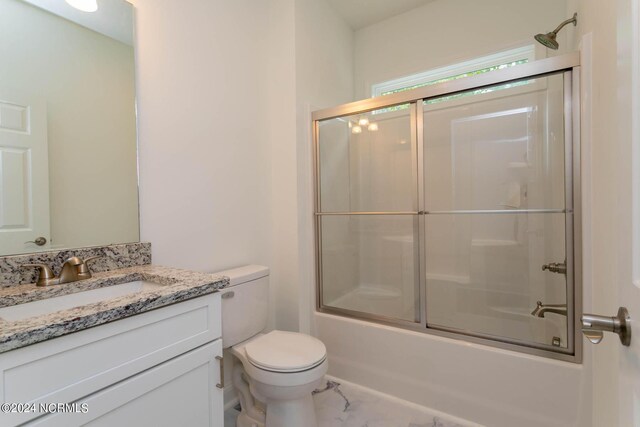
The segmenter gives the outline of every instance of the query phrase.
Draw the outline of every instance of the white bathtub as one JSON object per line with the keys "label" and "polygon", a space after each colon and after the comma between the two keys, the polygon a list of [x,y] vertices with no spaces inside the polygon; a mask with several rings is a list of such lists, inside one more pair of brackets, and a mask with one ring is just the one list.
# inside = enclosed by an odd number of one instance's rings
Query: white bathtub
{"label": "white bathtub", "polygon": [[387,326],[328,314],[316,313],[314,317],[317,335],[327,346],[329,358],[329,373],[334,376],[452,415],[492,427],[539,427],[544,426],[565,427],[570,426],[591,427],[590,391],[590,377],[586,368],[590,362],[590,353],[585,353],[585,365],[553,360]]}

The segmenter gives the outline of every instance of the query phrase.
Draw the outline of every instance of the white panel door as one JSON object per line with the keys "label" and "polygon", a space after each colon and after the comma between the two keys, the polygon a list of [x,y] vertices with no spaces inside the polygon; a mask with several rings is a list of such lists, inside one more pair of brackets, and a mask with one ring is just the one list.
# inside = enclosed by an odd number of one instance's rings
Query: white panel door
{"label": "white panel door", "polygon": [[[47,126],[46,106],[44,100],[32,99],[8,94],[0,88],[0,254],[10,254],[27,252],[48,247],[50,238],[49,196]],[[44,237],[48,242],[43,245],[32,244],[38,237]]]}
{"label": "white panel door", "polygon": [[[611,316],[615,314],[619,306],[626,306],[631,320],[632,336],[630,346],[623,346],[616,335],[606,334],[602,342],[593,350],[594,387],[593,391],[594,427],[604,426],[635,427],[640,426],[640,122],[638,118],[640,114],[640,0],[620,0],[606,5],[615,9],[616,16],[615,34],[616,46],[597,47],[596,40],[607,36],[593,31],[593,64],[602,50],[616,49],[616,55],[607,59],[615,61],[610,68],[594,65],[593,86],[602,85],[606,87],[604,91],[590,90],[588,96],[593,95],[593,102],[607,101],[611,111],[598,110],[605,116],[597,123],[605,125],[605,138],[593,138],[593,155],[591,162],[593,170],[593,247],[594,251],[593,264],[599,275],[594,277],[594,297],[593,306],[597,314]],[[611,203],[601,202],[607,190],[614,196]],[[609,75],[600,75],[600,81],[596,80],[595,69],[602,72],[603,68],[609,71]],[[585,56],[588,66],[591,55],[589,47]],[[592,123],[596,123],[599,117],[590,117]],[[587,116],[590,110],[587,100]],[[589,134],[597,135],[592,129]]]}
{"label": "white panel door", "polygon": [[619,347],[618,362],[619,426],[640,426],[640,124],[639,120],[640,106],[640,0],[622,0],[617,2],[618,72],[617,71],[619,109],[618,135],[614,141],[620,145],[618,167],[613,176],[620,195],[620,203],[613,207],[617,224],[617,262],[615,275],[618,297],[618,305],[627,306],[631,318],[632,330],[632,338],[630,347]]}

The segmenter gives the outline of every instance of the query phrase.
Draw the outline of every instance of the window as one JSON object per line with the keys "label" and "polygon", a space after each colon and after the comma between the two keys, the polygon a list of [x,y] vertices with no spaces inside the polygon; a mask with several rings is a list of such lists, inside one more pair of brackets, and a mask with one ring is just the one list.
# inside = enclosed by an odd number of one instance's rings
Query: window
{"label": "window", "polygon": [[519,65],[527,63],[535,59],[535,45],[529,45],[522,47],[501,52],[467,61],[423,72],[372,85],[372,96],[377,97],[430,85],[458,79]]}

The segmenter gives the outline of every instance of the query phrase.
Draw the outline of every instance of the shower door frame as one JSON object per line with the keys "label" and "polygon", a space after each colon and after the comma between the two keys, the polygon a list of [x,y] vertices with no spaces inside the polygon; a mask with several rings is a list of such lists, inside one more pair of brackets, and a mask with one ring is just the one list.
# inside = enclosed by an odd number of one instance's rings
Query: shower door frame
{"label": "shower door frame", "polygon": [[[582,339],[580,317],[582,313],[582,249],[580,131],[580,57],[578,51],[483,74],[341,105],[312,112],[314,203],[316,289],[316,310],[323,313],[370,321],[420,332],[538,356],[578,363],[582,362]],[[425,220],[426,214],[424,200],[424,156],[423,101],[440,97],[502,84],[543,77],[562,74],[564,89],[565,190],[565,251],[567,259],[567,349],[552,349],[548,346],[524,343],[520,340],[428,325],[426,314],[426,289],[425,252]],[[396,106],[401,104],[409,104],[412,128],[411,133],[417,156],[417,210],[413,212],[320,212],[320,180],[319,121]],[[419,322],[413,322],[352,310],[323,306],[321,218],[330,215],[411,215],[417,217],[418,224],[419,248],[416,255],[418,259],[418,292]]]}

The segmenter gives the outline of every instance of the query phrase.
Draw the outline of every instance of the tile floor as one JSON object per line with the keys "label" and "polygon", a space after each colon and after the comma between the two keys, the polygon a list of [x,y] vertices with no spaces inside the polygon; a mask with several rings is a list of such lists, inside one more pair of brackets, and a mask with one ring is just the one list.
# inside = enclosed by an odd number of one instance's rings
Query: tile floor
{"label": "tile floor", "polygon": [[[319,427],[477,427],[481,425],[467,421],[424,407],[366,388],[331,377],[326,377],[325,386],[314,393],[314,400]],[[225,412],[225,427],[235,427],[235,421],[238,411],[232,408]]]}

